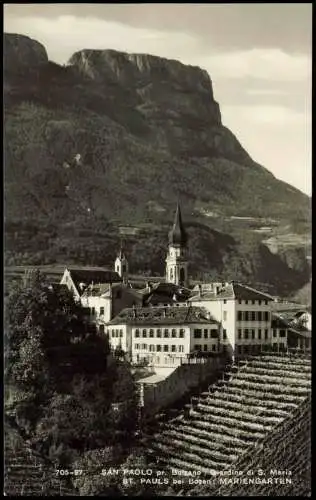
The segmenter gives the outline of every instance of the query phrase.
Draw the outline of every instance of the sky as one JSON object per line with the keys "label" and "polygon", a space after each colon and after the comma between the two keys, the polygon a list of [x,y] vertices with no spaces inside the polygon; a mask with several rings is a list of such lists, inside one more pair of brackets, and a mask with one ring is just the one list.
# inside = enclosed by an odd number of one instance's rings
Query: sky
{"label": "sky", "polygon": [[255,161],[263,165],[278,178],[311,195],[312,148],[311,117],[312,69],[312,3],[228,4],[162,4],[156,3],[119,4],[4,4],[4,32],[25,34],[42,43],[48,52],[49,59],[65,65],[74,52],[83,49],[113,49],[133,53],[146,53],[178,60],[207,70],[212,80],[215,100],[219,102],[223,124],[230,129]]}

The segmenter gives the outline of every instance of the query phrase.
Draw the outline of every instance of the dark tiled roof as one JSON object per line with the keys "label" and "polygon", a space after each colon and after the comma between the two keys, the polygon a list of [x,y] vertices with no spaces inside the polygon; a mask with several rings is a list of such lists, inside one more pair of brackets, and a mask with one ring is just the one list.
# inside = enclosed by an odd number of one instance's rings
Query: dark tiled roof
{"label": "dark tiled roof", "polygon": [[106,269],[74,269],[68,268],[72,279],[77,289],[78,289],[80,283],[85,283],[87,286],[93,282],[97,284],[100,283],[104,284],[105,283],[111,283],[120,282],[121,280],[120,276],[115,271]]}
{"label": "dark tiled roof", "polygon": [[162,303],[165,304],[171,304],[176,301],[178,302],[185,301],[189,298],[190,294],[190,290],[174,284],[170,283],[156,283],[158,284],[153,284],[150,291],[148,288],[143,290],[143,299],[144,305],[152,305],[154,306]]}
{"label": "dark tiled roof", "polygon": [[226,299],[249,300],[269,300],[271,301],[275,299],[270,295],[259,291],[247,285],[241,283],[233,282],[229,282],[222,286],[217,292],[211,290],[210,283],[208,287],[202,286],[202,292],[201,296],[195,289],[192,293],[191,300],[211,300]]}
{"label": "dark tiled roof", "polygon": [[137,325],[170,324],[180,324],[203,323],[212,322],[219,323],[202,308],[196,307],[189,307],[175,306],[173,307],[155,307],[131,308],[125,309],[118,314],[109,324],[123,324],[125,323],[133,325]]}
{"label": "dark tiled roof", "polygon": [[[91,284],[87,287],[85,289],[82,295],[83,297],[96,296],[101,296],[105,294],[109,294],[111,286],[111,283],[103,283],[99,284]],[[119,289],[124,290],[130,294],[140,299],[143,295],[139,291],[134,289],[122,282],[112,283],[112,288],[113,292]]]}
{"label": "dark tiled roof", "polygon": [[242,284],[233,282],[232,284],[234,293],[236,299],[245,300],[274,300],[274,297],[273,297],[267,293],[261,292],[247,285]]}

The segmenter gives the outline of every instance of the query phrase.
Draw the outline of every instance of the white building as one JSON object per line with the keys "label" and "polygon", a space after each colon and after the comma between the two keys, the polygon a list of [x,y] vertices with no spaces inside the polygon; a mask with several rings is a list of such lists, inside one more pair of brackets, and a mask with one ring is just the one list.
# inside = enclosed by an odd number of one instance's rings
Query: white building
{"label": "white building", "polygon": [[221,326],[212,316],[200,307],[182,306],[134,308],[125,309],[109,322],[107,329],[111,345],[113,349],[120,347],[126,353],[128,358],[134,363],[146,362],[149,366],[157,368],[174,368],[180,365],[183,359],[187,359],[189,355],[202,353],[206,354],[217,353],[221,350],[220,340],[221,336]]}
{"label": "white building", "polygon": [[221,323],[223,328],[221,342],[223,343],[224,349],[234,355],[241,355],[258,352],[272,344],[271,315],[271,305],[274,300],[272,296],[256,290],[248,286],[239,283],[231,282],[229,283],[214,283],[197,285],[193,290],[192,295],[189,301],[193,306],[199,307],[203,307],[212,314],[215,319]]}

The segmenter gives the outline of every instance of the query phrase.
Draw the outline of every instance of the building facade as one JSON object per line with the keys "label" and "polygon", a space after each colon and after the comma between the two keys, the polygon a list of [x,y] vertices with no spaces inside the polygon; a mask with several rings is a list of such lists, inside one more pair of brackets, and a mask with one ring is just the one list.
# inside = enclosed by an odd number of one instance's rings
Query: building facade
{"label": "building facade", "polygon": [[249,354],[259,352],[272,344],[271,313],[272,315],[271,305],[275,298],[258,291],[250,287],[239,283],[231,282],[228,283],[213,283],[201,285],[197,285],[193,290],[192,295],[189,301],[192,305],[199,307],[204,307],[217,320],[221,323],[223,328],[221,341],[225,350],[234,356],[240,356]]}
{"label": "building facade", "polygon": [[174,368],[180,365],[182,361],[192,355],[196,356],[221,352],[221,326],[211,315],[201,308],[183,305],[179,306],[139,308],[125,309],[106,325],[110,343],[113,349],[122,348],[132,363],[145,363],[152,367]]}

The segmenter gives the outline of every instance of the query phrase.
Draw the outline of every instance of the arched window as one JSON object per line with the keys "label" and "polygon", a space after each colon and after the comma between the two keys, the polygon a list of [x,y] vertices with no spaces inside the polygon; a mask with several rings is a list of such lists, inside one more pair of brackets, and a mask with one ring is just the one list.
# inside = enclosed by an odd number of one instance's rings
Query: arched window
{"label": "arched window", "polygon": [[182,284],[185,280],[185,273],[184,268],[181,268],[180,271],[180,281]]}

